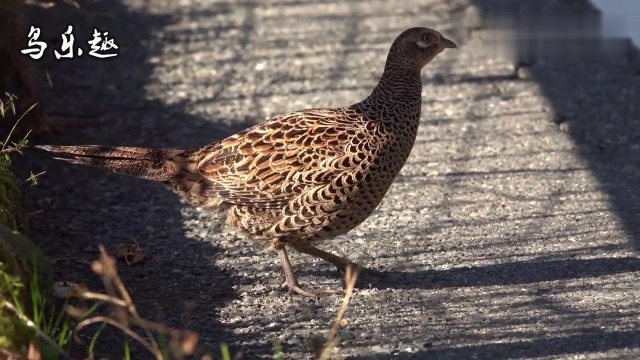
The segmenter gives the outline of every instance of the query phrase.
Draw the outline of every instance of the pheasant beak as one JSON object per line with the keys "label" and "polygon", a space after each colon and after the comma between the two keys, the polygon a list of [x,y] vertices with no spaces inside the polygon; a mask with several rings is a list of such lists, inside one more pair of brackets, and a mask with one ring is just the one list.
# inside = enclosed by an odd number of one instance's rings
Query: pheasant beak
{"label": "pheasant beak", "polygon": [[456,44],[452,41],[446,38],[442,37],[441,43],[444,48],[458,48]]}

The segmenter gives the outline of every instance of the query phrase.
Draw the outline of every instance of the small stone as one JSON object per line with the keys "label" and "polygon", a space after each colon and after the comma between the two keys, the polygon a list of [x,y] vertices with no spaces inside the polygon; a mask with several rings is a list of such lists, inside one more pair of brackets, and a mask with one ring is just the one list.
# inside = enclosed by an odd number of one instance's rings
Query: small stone
{"label": "small stone", "polygon": [[532,78],[532,73],[530,67],[518,67],[516,71],[516,77],[519,79],[524,80],[528,80]]}
{"label": "small stone", "polygon": [[370,347],[370,351],[374,353],[379,354],[390,353],[391,351],[391,350],[388,346],[374,345]]}
{"label": "small stone", "polygon": [[273,322],[269,323],[266,327],[267,328],[273,328],[278,327],[281,325],[277,322]]}

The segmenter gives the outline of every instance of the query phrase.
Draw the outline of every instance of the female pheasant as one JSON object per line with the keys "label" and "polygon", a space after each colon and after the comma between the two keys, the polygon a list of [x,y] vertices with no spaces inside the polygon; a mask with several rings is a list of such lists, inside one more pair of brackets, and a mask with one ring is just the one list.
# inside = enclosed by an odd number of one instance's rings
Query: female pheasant
{"label": "female pheasant", "polygon": [[446,48],[457,48],[456,44],[429,28],[411,28],[401,33],[392,44],[381,79],[370,95],[362,101],[346,107],[309,109],[278,116],[197,150],[158,149],[129,147],[77,146],[57,146],[45,145],[37,147],[57,154],[57,158],[71,163],[101,167],[124,174],[163,182],[196,206],[207,208],[222,206],[228,208],[227,223],[242,234],[254,240],[268,243],[278,254],[289,290],[305,296],[336,292],[329,290],[309,290],[300,286],[289,262],[286,247],[326,260],[342,270],[357,264],[317,248],[313,243],[347,233],[365,220],[379,204],[409,156],[415,141],[421,113],[421,69]]}

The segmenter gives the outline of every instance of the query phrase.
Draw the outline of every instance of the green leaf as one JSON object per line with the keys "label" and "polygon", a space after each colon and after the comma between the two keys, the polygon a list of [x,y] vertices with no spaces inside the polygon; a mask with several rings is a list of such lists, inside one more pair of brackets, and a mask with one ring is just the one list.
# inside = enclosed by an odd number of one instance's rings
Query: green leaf
{"label": "green leaf", "polygon": [[231,358],[228,346],[226,343],[221,343],[220,346],[221,355],[223,360],[231,360]]}
{"label": "green leaf", "polygon": [[103,322],[104,323],[101,323],[97,331],[93,335],[89,345],[88,352],[89,356],[95,355],[94,352],[94,348],[97,341],[101,333],[105,327],[107,323]]}

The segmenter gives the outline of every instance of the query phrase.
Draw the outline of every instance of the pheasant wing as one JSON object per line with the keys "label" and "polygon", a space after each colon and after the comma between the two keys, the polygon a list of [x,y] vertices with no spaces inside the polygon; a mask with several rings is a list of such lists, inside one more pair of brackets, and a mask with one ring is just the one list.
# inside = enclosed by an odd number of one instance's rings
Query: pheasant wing
{"label": "pheasant wing", "polygon": [[229,203],[265,208],[282,207],[311,187],[329,183],[340,175],[357,167],[357,156],[355,152],[358,142],[364,141],[362,122],[350,116],[346,109],[339,111],[335,109],[314,109],[282,115],[236,134],[203,150],[206,154],[198,166],[200,172],[210,183],[202,189],[205,193],[214,194]]}

